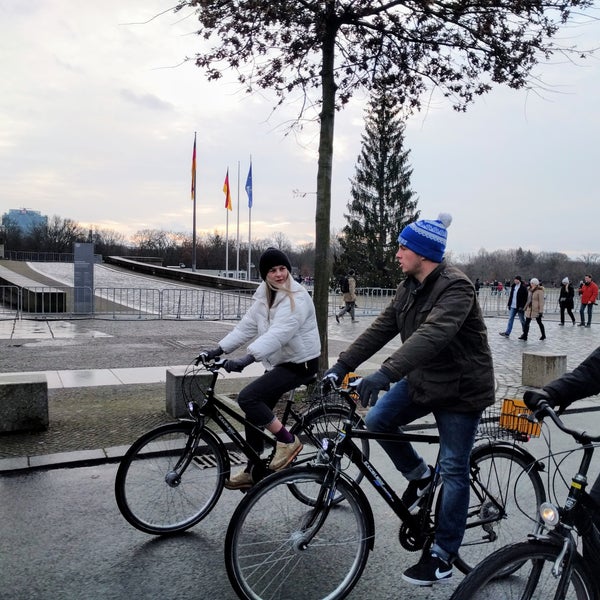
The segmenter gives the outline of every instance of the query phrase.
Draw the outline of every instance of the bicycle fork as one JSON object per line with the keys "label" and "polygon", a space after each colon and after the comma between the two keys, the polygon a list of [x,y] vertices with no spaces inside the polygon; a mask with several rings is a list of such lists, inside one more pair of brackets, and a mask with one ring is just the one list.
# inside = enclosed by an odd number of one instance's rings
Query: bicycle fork
{"label": "bicycle fork", "polygon": [[176,464],[173,467],[165,476],[165,481],[169,487],[177,487],[181,482],[181,477],[191,462],[195,454],[198,447],[200,436],[200,432],[204,426],[203,420],[196,422],[188,438],[183,452]]}

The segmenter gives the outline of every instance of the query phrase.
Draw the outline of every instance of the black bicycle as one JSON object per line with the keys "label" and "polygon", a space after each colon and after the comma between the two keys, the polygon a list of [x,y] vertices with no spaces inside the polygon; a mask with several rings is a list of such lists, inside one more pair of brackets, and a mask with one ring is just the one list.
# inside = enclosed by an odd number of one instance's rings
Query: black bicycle
{"label": "black bicycle", "polygon": [[[160,426],[142,435],[128,450],[120,462],[115,481],[115,495],[120,512],[131,525],[148,534],[169,534],[183,531],[197,524],[209,514],[220,497],[231,468],[231,457],[238,452],[253,464],[252,477],[256,483],[272,472],[268,466],[277,446],[275,438],[246,420],[237,407],[218,397],[214,390],[224,360],[206,360],[201,354],[187,369],[182,382],[183,395],[187,403],[189,418]],[[321,446],[321,439],[334,437],[348,418],[358,430],[364,426],[361,417],[353,410],[355,403],[350,395],[322,395],[317,387],[309,399],[309,407],[300,413],[295,407],[294,390],[288,395],[281,419],[284,425],[291,424],[290,431],[301,439],[304,445],[302,451],[295,460],[295,464],[303,464],[313,460]],[[265,448],[272,450],[268,458],[262,458],[249,446],[239,430],[246,426],[252,427],[263,437]],[[229,448],[217,432],[221,430],[229,440]],[[364,440],[362,451],[369,455],[368,441]],[[307,503],[315,499],[303,497],[299,489],[298,496]],[[360,481],[362,475],[357,469],[354,474],[356,481]]]}
{"label": "black bicycle", "polygon": [[[416,514],[411,514],[391,487],[354,442],[368,440],[411,441],[437,445],[440,436],[420,433],[383,434],[356,429],[349,418],[339,436],[325,439],[315,464],[295,467],[269,476],[248,493],[235,510],[229,525],[225,542],[225,561],[230,582],[240,598],[258,600],[289,598],[289,586],[292,581],[295,600],[322,598],[331,599],[344,598],[358,581],[374,546],[375,524],[373,512],[364,492],[346,472],[349,465],[359,470],[383,498],[400,520],[399,540],[403,548],[413,551],[431,547],[443,486],[440,481],[439,465],[435,465],[434,484],[424,496]],[[520,446],[497,440],[487,440],[474,448],[471,457],[470,475],[471,495],[466,537],[455,565],[466,573],[487,554],[537,526],[537,508],[545,499],[544,487],[538,471],[540,464]],[[333,500],[341,496],[345,502],[334,504]],[[302,497],[317,499],[309,503],[301,501]],[[350,392],[336,390],[343,396]]]}
{"label": "black bicycle", "polygon": [[[566,499],[561,507],[550,502],[541,504],[540,513],[545,527],[542,531],[530,535],[529,539],[500,549],[488,557],[467,575],[455,591],[452,600],[489,600],[497,598],[527,600],[598,600],[600,596],[600,576],[597,559],[600,555],[600,507],[586,491],[587,476],[593,454],[600,436],[593,436],[567,427],[562,420],[546,402],[542,402],[534,413],[540,420],[547,415],[560,430],[569,435],[581,446],[582,456],[578,469],[571,481]],[[504,572],[509,572],[507,576],[498,576]],[[560,474],[554,481],[561,481]],[[552,459],[559,455],[551,454]]]}

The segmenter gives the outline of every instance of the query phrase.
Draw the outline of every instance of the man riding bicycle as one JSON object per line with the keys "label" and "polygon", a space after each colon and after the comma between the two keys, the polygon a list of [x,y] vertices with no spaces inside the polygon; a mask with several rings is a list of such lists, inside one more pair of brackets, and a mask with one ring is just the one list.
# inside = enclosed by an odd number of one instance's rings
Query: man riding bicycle
{"label": "man riding bicycle", "polygon": [[[410,224],[398,235],[399,249],[396,255],[406,279],[399,285],[394,299],[371,325],[339,357],[339,361],[324,375],[340,381],[400,333],[402,344],[377,371],[360,382],[358,389],[363,406],[373,405],[366,417],[367,428],[372,431],[395,432],[400,427],[431,413],[436,420],[440,437],[440,471],[444,489],[433,547],[425,550],[419,562],[404,572],[403,578],[412,584],[423,585],[449,581],[452,576],[452,561],[456,556],[464,535],[469,503],[469,458],[482,410],[496,401],[491,351],[487,339],[487,332],[472,282],[457,268],[447,265],[444,258],[450,215],[440,215],[438,220],[422,220]],[[417,510],[421,498],[431,486],[433,475],[430,468],[409,442],[381,442],[382,446],[409,484],[402,498],[409,510]],[[380,390],[389,391],[378,399]]]}

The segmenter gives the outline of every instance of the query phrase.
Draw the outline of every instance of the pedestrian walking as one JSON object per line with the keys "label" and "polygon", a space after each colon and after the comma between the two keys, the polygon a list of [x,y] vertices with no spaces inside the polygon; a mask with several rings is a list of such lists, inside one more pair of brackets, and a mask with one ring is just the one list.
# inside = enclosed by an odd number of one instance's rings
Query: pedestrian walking
{"label": "pedestrian walking", "polygon": [[567,276],[562,280],[559,297],[560,319],[560,324],[558,325],[564,326],[565,322],[565,310],[567,313],[575,326],[576,320],[573,313],[574,303],[574,289]]}
{"label": "pedestrian walking", "polygon": [[513,282],[510,287],[510,291],[507,306],[509,310],[509,318],[505,332],[500,332],[500,335],[506,338],[510,336],[512,330],[515,317],[518,316],[524,333],[525,327],[525,321],[524,310],[528,295],[527,288],[523,285],[521,276],[518,275],[514,277]]}
{"label": "pedestrian walking", "polygon": [[542,321],[544,308],[544,289],[537,278],[531,278],[529,286],[528,299],[525,308],[525,325],[523,335],[518,338],[521,340],[527,340],[531,321],[535,319],[539,327],[541,334],[540,340],[545,340],[546,338],[544,325]]}
{"label": "pedestrian walking", "polygon": [[337,323],[340,323],[340,319],[347,313],[350,314],[352,322],[357,322],[355,317],[356,297],[356,287],[355,270],[350,269],[347,275],[340,280],[340,288],[343,294],[343,298],[345,305],[343,309],[338,313],[335,316]]}
{"label": "pedestrian walking", "polygon": [[[581,301],[580,314],[580,321],[579,326],[591,327],[592,313],[593,307],[596,303],[598,295],[598,285],[592,280],[592,276],[588,274],[589,275],[585,275],[583,285],[580,286],[579,291]],[[585,314],[587,308],[587,325],[585,322]]]}

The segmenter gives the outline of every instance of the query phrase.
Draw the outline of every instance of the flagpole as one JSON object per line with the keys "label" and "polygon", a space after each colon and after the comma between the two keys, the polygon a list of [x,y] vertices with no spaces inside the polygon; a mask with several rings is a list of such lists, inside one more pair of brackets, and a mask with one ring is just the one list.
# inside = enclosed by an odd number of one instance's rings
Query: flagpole
{"label": "flagpole", "polygon": [[229,265],[228,238],[229,223],[230,199],[229,171],[227,167],[225,183],[224,187],[224,191],[226,195],[225,205],[226,211],[226,232],[225,265],[225,277],[228,277]]}
{"label": "flagpole", "polygon": [[249,171],[246,183],[246,191],[248,195],[248,207],[249,211],[248,232],[248,250],[247,273],[247,280],[250,281],[252,272],[251,271],[251,216],[253,201],[252,169],[252,157],[250,154],[250,164]]}
{"label": "flagpole", "polygon": [[193,156],[192,165],[192,188],[193,210],[193,221],[192,244],[192,271],[195,272],[196,270],[196,132],[195,131],[194,136]]}
{"label": "flagpole", "polygon": [[236,245],[237,252],[236,263],[236,279],[239,278],[240,259],[239,250],[240,252],[239,239],[240,211],[240,162],[238,159],[237,184],[237,222]]}

